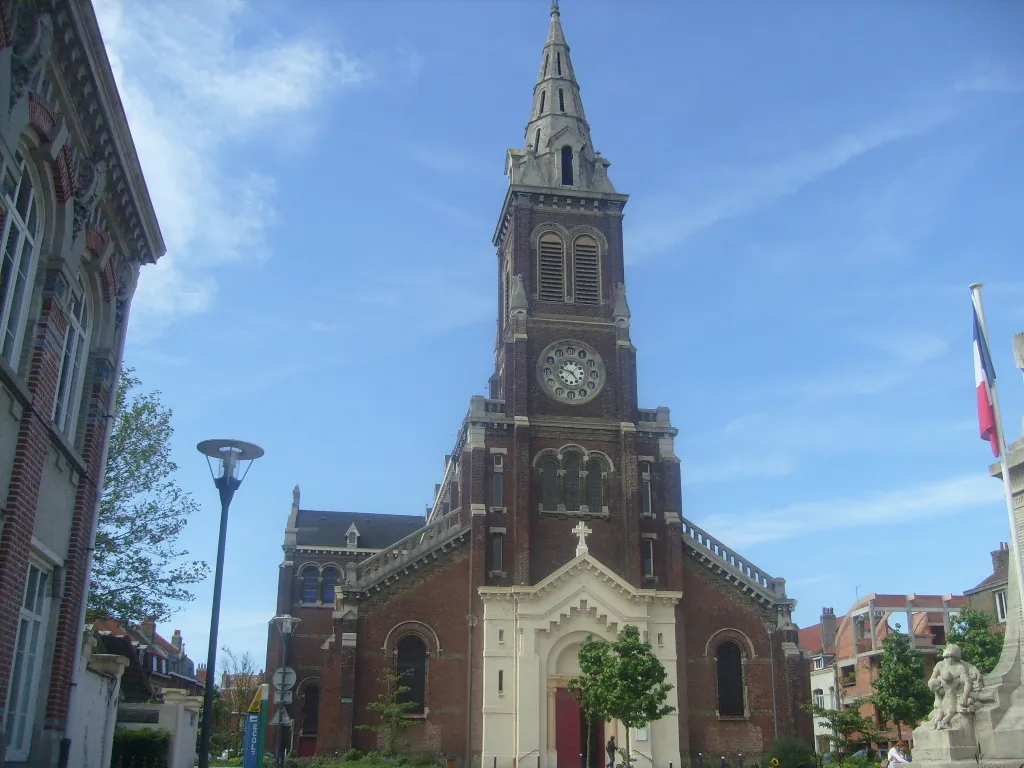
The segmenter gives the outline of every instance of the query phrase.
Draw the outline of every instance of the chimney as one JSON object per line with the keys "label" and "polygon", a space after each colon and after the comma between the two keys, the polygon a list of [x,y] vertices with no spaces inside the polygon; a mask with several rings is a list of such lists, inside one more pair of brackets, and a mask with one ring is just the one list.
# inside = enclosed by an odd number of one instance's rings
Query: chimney
{"label": "chimney", "polygon": [[1009,554],[1008,543],[1001,542],[998,549],[991,552],[993,569],[993,573],[1008,572],[1009,564]]}
{"label": "chimney", "polygon": [[140,628],[141,633],[149,640],[152,642],[155,640],[156,628],[155,620],[151,617],[148,617],[141,623]]}
{"label": "chimney", "polygon": [[822,645],[825,650],[832,648],[836,642],[837,623],[833,608],[827,607],[822,609],[821,621],[822,637]]}
{"label": "chimney", "polygon": [[182,638],[181,633],[179,629],[175,629],[171,639],[171,643],[180,653],[182,649]]}

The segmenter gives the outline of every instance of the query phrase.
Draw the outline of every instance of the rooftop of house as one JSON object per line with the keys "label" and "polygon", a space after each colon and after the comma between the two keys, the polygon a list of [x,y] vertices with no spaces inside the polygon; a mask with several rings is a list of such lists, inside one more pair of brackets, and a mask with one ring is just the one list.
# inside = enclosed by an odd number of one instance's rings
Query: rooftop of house
{"label": "rooftop of house", "polygon": [[822,626],[819,622],[818,624],[808,627],[799,630],[799,643],[800,647],[812,653],[830,650],[822,648]]}
{"label": "rooftop of house", "polygon": [[304,510],[299,509],[296,518],[296,544],[300,547],[332,547],[343,548],[348,546],[348,533],[353,527],[358,534],[358,549],[384,549],[426,525],[423,515],[398,515],[332,511]]}
{"label": "rooftop of house", "polygon": [[1007,543],[1000,543],[999,549],[991,552],[993,572],[974,587],[965,591],[965,595],[970,595],[990,589],[1005,585],[1008,579],[1009,563],[1009,549]]}

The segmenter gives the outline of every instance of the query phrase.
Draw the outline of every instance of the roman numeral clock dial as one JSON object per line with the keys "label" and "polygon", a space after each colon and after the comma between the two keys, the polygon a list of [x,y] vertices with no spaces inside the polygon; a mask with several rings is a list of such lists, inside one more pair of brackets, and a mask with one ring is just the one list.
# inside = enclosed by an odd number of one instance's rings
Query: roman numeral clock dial
{"label": "roman numeral clock dial", "polygon": [[577,405],[591,401],[601,392],[606,379],[606,371],[604,363],[597,351],[589,345],[575,340],[560,340],[547,346],[538,358],[537,369],[538,380],[547,395],[560,402]]}

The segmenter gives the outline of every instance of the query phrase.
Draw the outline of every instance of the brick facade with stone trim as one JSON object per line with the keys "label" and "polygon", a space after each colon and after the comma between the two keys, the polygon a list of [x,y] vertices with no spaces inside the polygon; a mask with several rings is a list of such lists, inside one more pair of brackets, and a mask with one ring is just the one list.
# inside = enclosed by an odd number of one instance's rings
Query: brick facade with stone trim
{"label": "brick facade with stone trim", "polygon": [[[6,1],[0,10],[0,177],[5,179],[0,197],[0,254],[10,249],[25,280],[8,279],[8,262],[0,286],[0,670],[0,729],[3,733],[0,762],[57,765],[62,750],[75,749],[64,739],[82,633],[82,608],[87,586],[90,551],[109,428],[109,414],[120,366],[129,309],[140,267],[163,255],[164,246],[89,0],[42,0],[36,3]],[[82,343],[68,350],[74,310],[85,303]],[[95,113],[106,117],[85,122],[81,116]],[[20,251],[15,239],[26,238]]]}
{"label": "brick facade with stone trim", "polygon": [[[682,517],[681,470],[668,408],[640,409],[637,400],[636,351],[630,339],[630,310],[626,299],[622,231],[626,195],[616,192],[607,175],[608,162],[594,151],[555,3],[523,150],[509,150],[506,168],[511,181],[495,232],[498,315],[495,361],[488,397],[474,396],[427,515],[411,530],[361,551],[350,547],[342,534],[353,514],[301,511],[297,488],[286,531],[277,610],[302,617],[289,660],[301,680],[316,680],[316,695],[298,696],[290,709],[293,725],[286,741],[301,754],[380,748],[372,732],[359,728],[376,722],[367,706],[380,692],[380,675],[389,667],[406,673],[418,711],[405,734],[413,748],[483,765],[579,768],[579,740],[572,700],[559,693],[577,668],[577,644],[590,633],[611,641],[626,623],[638,625],[674,679],[670,701],[679,712],[639,733],[633,746],[656,765],[695,763],[699,752],[757,760],[777,734],[812,741],[811,717],[800,708],[809,696],[807,655],[799,649],[784,580],[771,577]],[[303,563],[343,563],[344,575],[331,600],[315,606],[300,601]],[[279,642],[271,638],[268,671],[280,664]],[[620,726],[611,722],[602,729],[625,740]],[[304,724],[316,710],[317,734]]]}

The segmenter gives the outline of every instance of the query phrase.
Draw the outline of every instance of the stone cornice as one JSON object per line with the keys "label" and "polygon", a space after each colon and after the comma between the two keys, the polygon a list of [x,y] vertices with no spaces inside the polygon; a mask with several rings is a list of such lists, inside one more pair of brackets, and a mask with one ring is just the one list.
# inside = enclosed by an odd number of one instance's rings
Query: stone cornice
{"label": "stone cornice", "polygon": [[108,165],[108,179],[105,194],[109,208],[116,212],[118,224],[131,260],[142,263],[154,263],[166,249],[109,62],[94,11],[89,0],[44,0],[54,19],[55,43],[51,61],[60,68],[74,105],[92,159],[104,159]]}
{"label": "stone cornice", "polygon": [[[542,198],[553,201],[557,199],[590,200],[599,207],[595,210],[572,210],[573,213],[597,213],[601,215],[609,215],[609,205],[614,205],[619,216],[629,198],[627,194],[607,193],[579,190],[568,187],[563,189],[557,188],[535,187],[510,183],[493,236],[492,241],[495,246],[500,246],[503,240],[511,210],[518,205],[531,206]],[[548,205],[555,210],[568,210],[564,208]]]}

